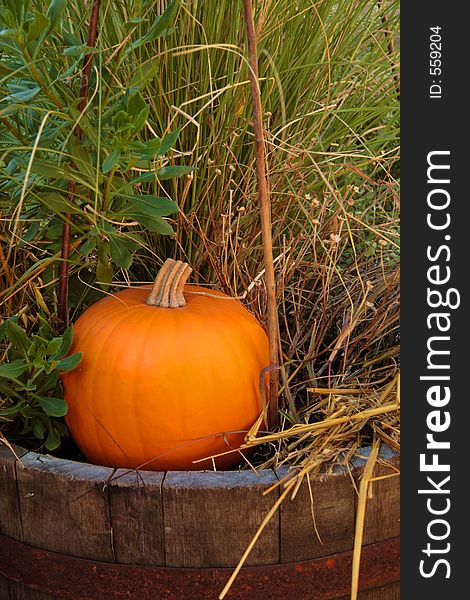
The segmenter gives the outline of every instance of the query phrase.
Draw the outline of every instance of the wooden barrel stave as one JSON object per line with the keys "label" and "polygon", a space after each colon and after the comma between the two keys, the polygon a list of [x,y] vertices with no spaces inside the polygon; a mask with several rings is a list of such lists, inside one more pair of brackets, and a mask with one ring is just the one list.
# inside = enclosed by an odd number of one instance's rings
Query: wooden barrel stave
{"label": "wooden barrel stave", "polygon": [[[37,547],[77,557],[125,564],[167,566],[190,568],[234,566],[269,509],[278,497],[279,488],[263,497],[262,492],[283,476],[282,472],[263,471],[259,477],[251,472],[214,473],[210,472],[173,473],[131,472],[66,461],[19,450],[24,466],[17,464],[10,451],[3,446],[0,450],[0,484],[4,493],[0,494],[0,533]],[[283,564],[325,556],[353,548],[356,496],[349,471],[336,469],[333,474],[311,481],[317,525],[323,544],[318,541],[310,514],[310,490],[307,480],[303,483],[295,501],[286,498],[251,553],[246,565]],[[374,496],[368,502],[364,542],[368,544],[399,535],[398,494],[398,477],[390,477],[373,483]],[[0,578],[0,594],[7,600],[52,600],[57,598],[10,581],[9,587]],[[398,585],[392,584],[361,592],[364,600],[396,600]],[[389,475],[399,465],[399,456],[382,454],[373,476]],[[364,462],[359,460],[351,475],[358,481]]]}

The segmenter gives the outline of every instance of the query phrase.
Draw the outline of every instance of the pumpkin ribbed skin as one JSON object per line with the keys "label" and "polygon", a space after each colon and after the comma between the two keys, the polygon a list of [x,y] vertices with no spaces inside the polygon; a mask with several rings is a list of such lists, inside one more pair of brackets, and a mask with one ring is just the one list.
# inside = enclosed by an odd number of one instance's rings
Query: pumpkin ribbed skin
{"label": "pumpkin ribbed skin", "polygon": [[[83,352],[83,359],[77,369],[62,376],[65,394],[69,407],[66,422],[78,447],[91,462],[114,467],[137,467],[158,470],[198,469],[212,467],[212,461],[194,464],[194,460],[222,452],[241,444],[247,432],[262,411],[259,384],[260,373],[269,363],[268,339],[262,327],[240,302],[221,293],[186,284],[184,291],[186,306],[172,309],[146,305],[149,287],[130,288],[101,300],[87,309],[74,325],[74,337],[71,352]],[[238,462],[241,456],[236,452],[216,460],[217,468],[226,468]]]}

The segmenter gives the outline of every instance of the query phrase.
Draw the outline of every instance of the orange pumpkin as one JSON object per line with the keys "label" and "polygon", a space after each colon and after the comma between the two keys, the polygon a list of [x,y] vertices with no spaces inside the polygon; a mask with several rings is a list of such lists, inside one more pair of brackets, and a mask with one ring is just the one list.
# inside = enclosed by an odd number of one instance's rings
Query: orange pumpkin
{"label": "orange pumpkin", "polygon": [[[114,467],[139,467],[144,469],[169,470],[212,468],[212,461],[194,464],[194,460],[225,452],[242,444],[247,431],[261,413],[260,374],[269,364],[268,340],[264,329],[239,301],[219,292],[184,284],[192,268],[184,263],[169,259],[159,273],[150,295],[148,287],[130,288],[99,301],[86,310],[74,325],[74,337],[71,352],[83,352],[83,359],[77,369],[62,376],[65,396],[69,406],[66,422],[78,447],[91,462]],[[216,459],[217,468],[227,468],[241,460],[237,451]]]}

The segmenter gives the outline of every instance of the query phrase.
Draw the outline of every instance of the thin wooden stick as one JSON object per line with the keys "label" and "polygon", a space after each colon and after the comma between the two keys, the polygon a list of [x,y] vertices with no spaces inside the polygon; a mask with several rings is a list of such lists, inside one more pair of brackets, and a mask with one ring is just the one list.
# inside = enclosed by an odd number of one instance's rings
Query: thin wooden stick
{"label": "thin wooden stick", "polygon": [[256,542],[266,526],[284,499],[291,490],[295,482],[293,481],[288,483],[286,488],[282,493],[266,515],[253,538],[244,553],[219,596],[219,600],[223,600],[228,592]]}
{"label": "thin wooden stick", "polygon": [[274,367],[270,372],[268,425],[271,429],[276,426],[278,421],[279,357],[278,324],[272,241],[271,218],[271,205],[268,190],[266,174],[266,161],[262,117],[262,110],[258,74],[257,44],[251,0],[243,0],[244,12],[248,43],[249,73],[254,124],[258,199],[260,207],[262,240],[267,293],[267,323],[269,342],[270,366]]}
{"label": "thin wooden stick", "polygon": [[369,487],[377,460],[380,448],[380,440],[374,439],[372,446],[371,452],[369,456],[361,478],[356,516],[356,523],[354,543],[352,570],[351,595],[351,600],[357,600],[359,579],[360,564],[366,507],[369,490]]}
{"label": "thin wooden stick", "polygon": [[[59,282],[58,305],[58,317],[64,327],[68,325],[69,316],[68,301],[69,260],[70,252],[70,224],[72,220],[72,215],[66,212],[62,232],[61,259]],[[93,53],[85,55],[82,72],[80,91],[80,103],[78,109],[80,113],[84,111],[86,106],[88,94],[90,76],[92,67]],[[88,47],[94,47],[96,43],[98,28],[98,22],[101,0],[94,0],[89,23],[87,43]],[[68,200],[73,201],[75,183],[69,180],[68,189]],[[83,137],[83,131],[78,123],[74,130],[74,134],[80,141]]]}
{"label": "thin wooden stick", "polygon": [[364,388],[360,389],[352,388],[351,389],[345,388],[321,388],[315,387],[313,388],[308,388],[305,390],[309,393],[323,395],[363,395],[374,392],[374,390],[369,388]]}

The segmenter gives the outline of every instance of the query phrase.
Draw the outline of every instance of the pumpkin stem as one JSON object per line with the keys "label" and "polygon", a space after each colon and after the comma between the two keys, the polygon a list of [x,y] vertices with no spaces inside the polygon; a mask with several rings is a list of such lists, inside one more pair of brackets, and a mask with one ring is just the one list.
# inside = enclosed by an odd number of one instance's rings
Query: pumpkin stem
{"label": "pumpkin stem", "polygon": [[151,291],[145,302],[149,305],[164,308],[177,308],[185,306],[186,302],[183,292],[185,284],[192,270],[189,264],[168,258],[158,273]]}

